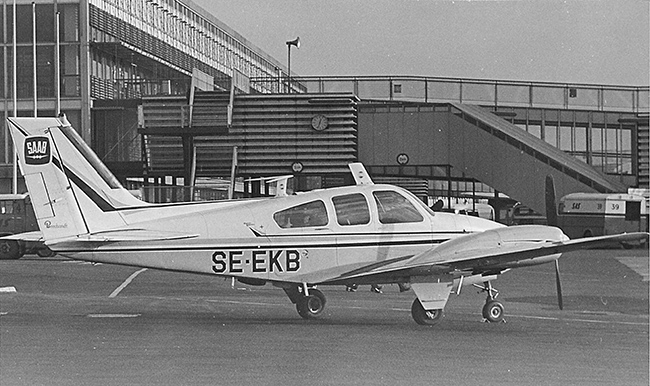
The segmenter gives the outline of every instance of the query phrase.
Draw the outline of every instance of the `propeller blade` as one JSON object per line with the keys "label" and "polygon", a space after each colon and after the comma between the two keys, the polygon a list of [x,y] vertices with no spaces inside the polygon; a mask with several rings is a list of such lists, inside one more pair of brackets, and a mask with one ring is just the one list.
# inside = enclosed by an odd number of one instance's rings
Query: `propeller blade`
{"label": "propeller blade", "polygon": [[558,259],[556,260],[555,261],[556,283],[557,294],[558,300],[558,305],[560,310],[563,310],[563,299],[562,294],[561,281],[559,267],[559,259]]}
{"label": "propeller blade", "polygon": [[547,175],[545,183],[545,203],[546,209],[547,225],[558,227],[558,220],[556,200],[556,194],[553,177],[551,175]]}

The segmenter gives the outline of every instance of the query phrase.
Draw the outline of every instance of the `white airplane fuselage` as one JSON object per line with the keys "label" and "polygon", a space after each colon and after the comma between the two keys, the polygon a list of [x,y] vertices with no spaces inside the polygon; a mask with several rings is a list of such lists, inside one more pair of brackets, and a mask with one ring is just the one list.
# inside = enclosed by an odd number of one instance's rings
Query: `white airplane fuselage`
{"label": "white airplane fuselage", "polygon": [[[160,205],[123,209],[119,211],[129,226],[125,229],[142,229],[162,232],[171,230],[193,236],[169,240],[105,242],[96,236],[91,241],[81,237],[52,245],[60,254],[74,259],[215,275],[252,278],[257,280],[302,283],[314,283],[333,278],[358,266],[419,254],[438,244],[463,235],[503,227],[497,223],[475,217],[456,214],[432,212],[409,192],[391,185],[365,185],[314,191],[302,194],[266,199]],[[407,200],[420,215],[421,221],[382,223],[378,215],[378,204],[372,194],[378,192],[394,192]],[[282,227],[274,216],[284,210],[317,201],[324,205],[327,215],[323,225]],[[367,223],[355,225],[341,224],[332,199],[362,194],[368,206],[370,218]]]}

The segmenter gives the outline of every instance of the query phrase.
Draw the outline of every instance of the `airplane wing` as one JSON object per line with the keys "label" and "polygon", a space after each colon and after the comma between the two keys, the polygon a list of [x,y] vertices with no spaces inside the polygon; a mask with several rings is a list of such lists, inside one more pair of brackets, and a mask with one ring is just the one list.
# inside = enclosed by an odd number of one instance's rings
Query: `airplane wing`
{"label": "airplane wing", "polygon": [[[562,253],[582,249],[615,245],[622,242],[636,242],[648,239],[649,234],[644,232],[604,236],[572,240],[557,237],[557,233],[549,230],[560,229],[534,226],[523,226],[490,230],[479,234],[471,234],[449,241],[418,255],[381,264],[374,263],[361,267],[356,267],[341,275],[325,282],[333,284],[347,282],[353,279],[362,279],[369,282],[374,278],[400,277],[440,275],[456,272],[463,272],[475,274],[496,274],[512,268],[541,264],[555,260]],[[525,232],[530,234],[541,233],[537,238],[515,238]]]}

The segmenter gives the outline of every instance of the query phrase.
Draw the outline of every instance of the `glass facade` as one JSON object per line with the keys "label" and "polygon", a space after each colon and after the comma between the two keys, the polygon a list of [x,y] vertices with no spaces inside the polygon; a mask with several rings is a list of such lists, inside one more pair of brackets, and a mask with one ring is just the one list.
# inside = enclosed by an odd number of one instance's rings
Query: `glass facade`
{"label": "glass facade", "polygon": [[511,121],[519,127],[533,135],[591,165],[608,174],[625,175],[633,175],[637,172],[633,166],[635,125],[618,123],[620,119],[630,118],[634,114],[614,112],[592,112],[550,109],[534,109],[522,108],[514,110],[515,116]]}
{"label": "glass facade", "polygon": [[[158,94],[185,94],[190,86],[192,69],[196,67],[214,76],[216,82],[229,82],[235,73],[240,78],[274,76],[284,70],[283,65],[265,53],[251,45],[248,41],[212,16],[196,10],[178,0],[128,0],[51,1],[33,6],[31,1],[16,0],[16,88],[19,116],[33,115],[34,82],[34,61],[36,65],[38,113],[46,107],[54,111],[56,91],[56,16],[58,11],[60,20],[59,39],[60,90],[62,109],[75,127],[90,127],[90,101],[98,99],[125,99]],[[4,103],[4,114],[12,115],[13,77],[13,1],[5,0],[0,3],[0,22],[4,31],[3,48],[0,52],[0,70],[4,76],[0,89]],[[11,161],[10,142],[4,130],[0,130],[0,164]],[[33,35],[34,9],[36,16],[36,61],[33,56]],[[92,132],[88,131],[83,134],[86,141]],[[80,41],[86,32],[88,43]]]}
{"label": "glass facade", "polygon": [[[143,0],[117,1],[113,0],[90,0],[90,40],[99,45],[126,43],[140,48],[172,65],[177,72],[174,77],[191,75],[193,66],[216,78],[234,79],[237,72],[247,78],[276,76],[285,67],[262,51],[256,49],[245,39],[210,15],[199,13],[178,0],[161,0],[156,2]],[[160,68],[130,68],[129,58],[119,54],[117,49],[113,54],[108,47],[104,55],[93,58],[97,63],[92,66],[97,70],[102,66],[110,66],[117,82],[124,80],[127,85],[136,77],[140,83],[162,79],[169,79],[168,74],[159,73]],[[262,85],[254,85],[259,92],[264,92]],[[245,93],[250,90],[242,89]]]}
{"label": "glass facade", "polygon": [[[38,116],[55,116],[54,99],[56,95],[55,52],[55,20],[57,10],[61,15],[61,82],[60,86],[62,98],[72,98],[78,100],[71,105],[79,105],[78,99],[81,95],[79,84],[80,43],[79,38],[79,3],[53,4],[36,4],[34,8],[31,2],[19,2],[16,6],[16,93],[18,100],[18,116],[31,116],[35,113],[33,109],[34,87],[34,60],[33,41],[34,11],[36,16],[36,69],[38,108]],[[0,83],[0,91],[4,104],[4,110],[0,115],[12,115],[11,101],[13,94],[13,19],[14,15],[13,2],[3,1],[0,5],[0,22],[5,23],[2,27],[4,31],[3,47],[0,51],[0,70],[4,77],[4,81]],[[11,158],[11,143],[5,130],[1,130],[0,135],[0,163],[9,163]],[[70,121],[80,127],[80,115],[79,107],[73,107],[65,111]]]}
{"label": "glass facade", "polygon": [[[36,62],[37,90],[38,98],[55,98],[55,4],[36,4]],[[79,86],[79,32],[78,18],[79,4],[58,4],[57,9],[61,15],[61,84],[62,96],[73,97],[80,97]],[[16,8],[16,29],[17,53],[16,57],[17,71],[17,96],[20,100],[33,98],[33,10],[31,4],[18,4]],[[6,27],[7,35],[4,41],[4,48],[0,55],[0,64],[4,67],[6,62],[6,94],[5,91],[5,82],[0,83],[0,90],[5,99],[10,99],[13,92],[12,80],[13,76],[13,51],[12,47],[13,33],[13,7],[8,4],[0,9],[0,20],[3,20],[3,16],[6,9]]]}

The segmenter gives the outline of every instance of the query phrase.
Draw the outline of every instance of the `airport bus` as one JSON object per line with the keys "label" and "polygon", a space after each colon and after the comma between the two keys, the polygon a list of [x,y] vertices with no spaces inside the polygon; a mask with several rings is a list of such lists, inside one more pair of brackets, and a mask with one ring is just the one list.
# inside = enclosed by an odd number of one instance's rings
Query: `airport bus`
{"label": "airport bus", "polygon": [[589,237],[630,232],[648,232],[648,216],[646,200],[643,196],[628,194],[578,193],[572,193],[561,198],[558,207],[558,226],[571,238]]}

